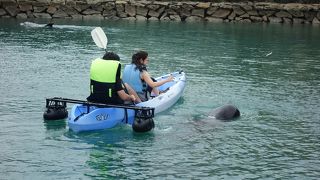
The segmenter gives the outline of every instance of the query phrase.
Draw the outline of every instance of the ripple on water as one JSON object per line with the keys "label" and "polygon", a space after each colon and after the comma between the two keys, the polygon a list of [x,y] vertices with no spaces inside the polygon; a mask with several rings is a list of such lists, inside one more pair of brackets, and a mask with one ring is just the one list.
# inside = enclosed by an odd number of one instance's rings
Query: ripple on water
{"label": "ripple on water", "polygon": [[[135,22],[109,21],[105,23],[99,22],[82,22],[56,20],[56,28],[51,29],[22,27],[16,20],[0,20],[0,54],[5,58],[0,60],[1,67],[0,106],[1,138],[0,173],[11,179],[35,179],[89,179],[234,179],[315,179],[319,178],[319,111],[319,71],[320,67],[319,36],[318,30],[308,26],[295,26],[226,24]],[[182,69],[187,73],[187,84],[183,97],[171,109],[155,116],[156,127],[152,132],[144,134],[133,133],[131,126],[122,126],[111,130],[83,133],[74,133],[68,129],[66,120],[51,122],[44,121],[42,117],[46,97],[58,96],[79,99],[83,99],[88,95],[89,71],[91,60],[102,56],[104,52],[96,47],[90,36],[90,31],[97,26],[102,26],[108,37],[108,51],[115,51],[120,55],[123,65],[131,62],[131,55],[138,50],[148,50],[150,63],[148,68],[151,75],[156,76]],[[230,123],[211,119],[206,116],[211,110],[228,103],[236,105],[241,110],[241,117]]]}

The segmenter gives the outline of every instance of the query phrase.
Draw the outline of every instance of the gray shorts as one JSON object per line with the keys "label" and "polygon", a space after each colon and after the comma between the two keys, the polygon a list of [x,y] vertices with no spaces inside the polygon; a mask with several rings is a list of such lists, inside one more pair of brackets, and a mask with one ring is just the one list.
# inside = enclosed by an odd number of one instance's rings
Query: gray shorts
{"label": "gray shorts", "polygon": [[140,93],[140,92],[137,93],[138,95],[141,100],[142,102],[143,100],[143,102],[148,100],[147,96],[146,98],[146,93],[144,92]]}

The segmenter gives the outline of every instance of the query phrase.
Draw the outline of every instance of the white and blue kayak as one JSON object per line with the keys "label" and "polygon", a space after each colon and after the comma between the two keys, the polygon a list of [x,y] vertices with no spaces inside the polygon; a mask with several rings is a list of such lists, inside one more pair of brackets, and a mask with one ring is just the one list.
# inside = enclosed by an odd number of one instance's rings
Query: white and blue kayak
{"label": "white and blue kayak", "polygon": [[[186,80],[185,73],[181,71],[169,74],[156,78],[156,80],[166,79],[168,76],[173,75],[175,80],[166,83],[159,87],[158,87],[160,91],[165,91],[165,92],[147,101],[139,103],[134,106],[116,106],[104,107],[94,106],[86,104],[75,104],[70,111],[68,121],[68,125],[71,130],[75,132],[98,130],[112,128],[118,125],[122,124],[126,124],[133,125],[136,118],[147,116],[154,113],[155,114],[162,112],[173,106],[177,102],[184,92]],[[148,111],[148,110],[152,109],[152,112]]]}

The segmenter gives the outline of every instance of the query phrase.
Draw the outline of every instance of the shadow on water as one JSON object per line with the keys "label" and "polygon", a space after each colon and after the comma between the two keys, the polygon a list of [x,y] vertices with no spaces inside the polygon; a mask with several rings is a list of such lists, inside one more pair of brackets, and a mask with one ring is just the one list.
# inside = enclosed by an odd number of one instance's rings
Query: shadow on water
{"label": "shadow on water", "polygon": [[121,144],[125,141],[139,141],[142,139],[149,138],[153,136],[153,131],[152,131],[145,133],[137,133],[132,130],[131,126],[126,125],[122,125],[114,128],[96,131],[81,132],[77,133],[74,132],[70,130],[65,133],[64,135],[68,138],[81,141],[86,143],[88,144],[92,144],[98,147],[100,146],[104,146],[107,144]]}
{"label": "shadow on water", "polygon": [[[93,171],[88,172],[84,175],[91,178],[97,178],[108,179],[112,178],[119,179],[125,179],[129,178],[129,172],[131,168],[132,170],[141,163],[138,159],[141,159],[141,154],[147,151],[146,149],[152,145],[154,141],[155,137],[153,131],[146,133],[135,133],[130,126],[119,126],[114,128],[105,130],[79,133],[76,133],[69,131],[64,134],[66,137],[79,143],[85,143],[94,146],[90,148],[88,159],[85,162]],[[133,175],[131,173],[130,177]]]}
{"label": "shadow on water", "polygon": [[45,126],[47,130],[57,130],[66,129],[67,124],[65,119],[60,119],[62,120],[44,120],[44,126]]}

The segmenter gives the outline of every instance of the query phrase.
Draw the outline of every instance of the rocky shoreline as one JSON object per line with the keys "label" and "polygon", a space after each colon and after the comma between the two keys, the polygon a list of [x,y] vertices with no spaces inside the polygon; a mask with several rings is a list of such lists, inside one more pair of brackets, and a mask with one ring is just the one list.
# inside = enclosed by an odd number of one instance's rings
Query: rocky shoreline
{"label": "rocky shoreline", "polygon": [[35,18],[45,18],[49,19],[60,18],[85,19],[96,19],[100,20],[107,19],[112,19],[116,20],[120,19],[139,20],[162,21],[184,21],[188,22],[197,21],[220,22],[250,22],[273,23],[313,24],[320,25],[320,4],[301,4],[293,3],[285,4],[262,2],[229,3],[227,2],[222,3],[200,2],[176,2],[154,1],[110,0],[1,0],[0,5],[0,18],[16,18],[20,19]]}

